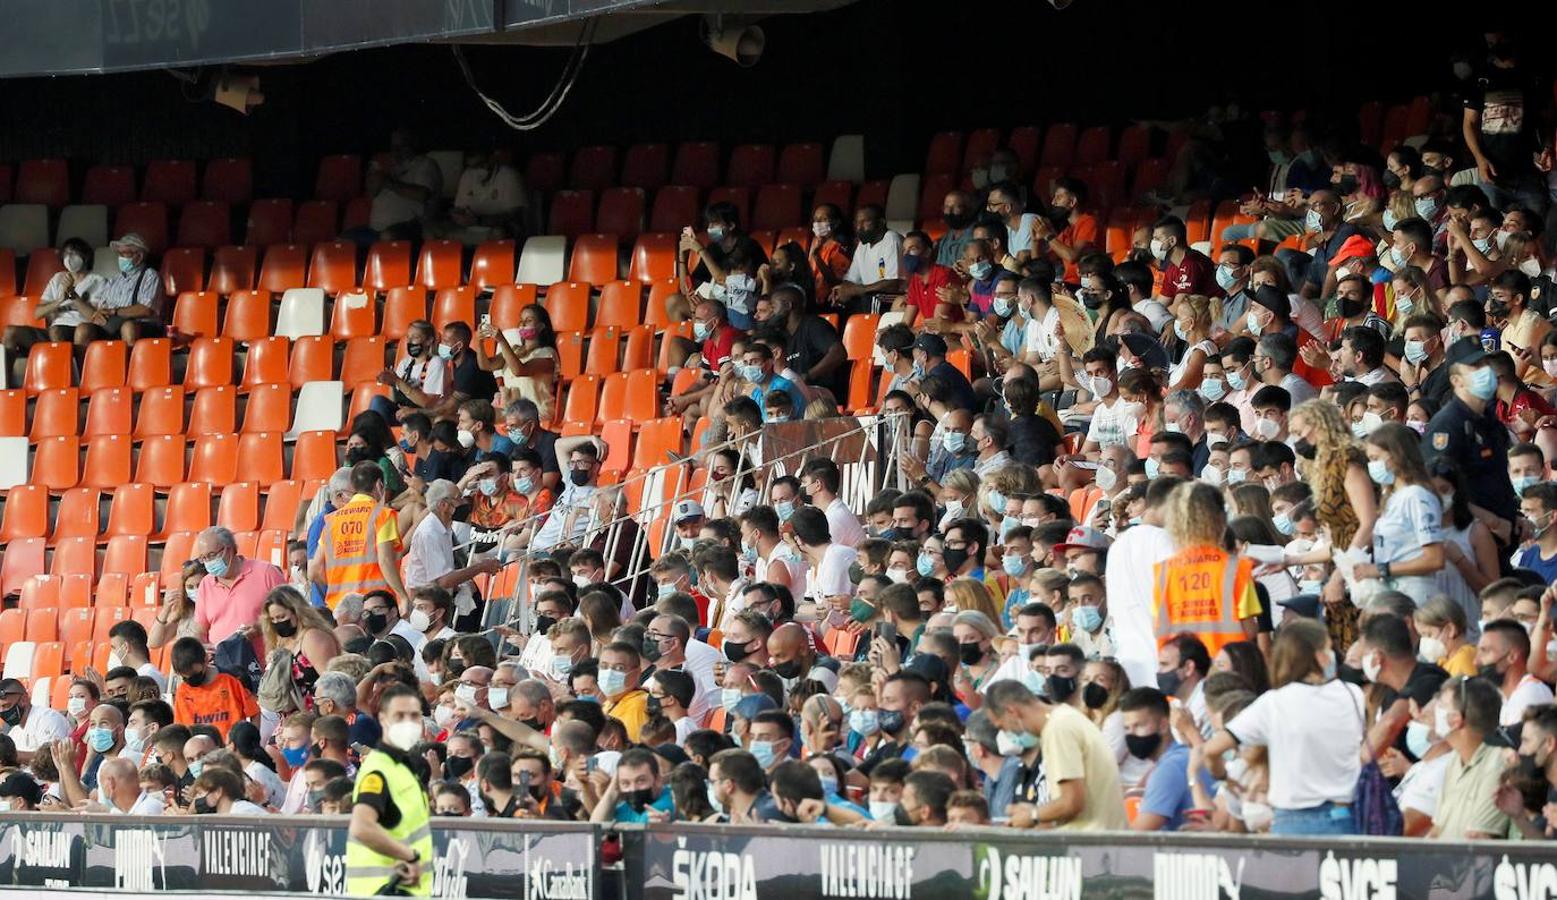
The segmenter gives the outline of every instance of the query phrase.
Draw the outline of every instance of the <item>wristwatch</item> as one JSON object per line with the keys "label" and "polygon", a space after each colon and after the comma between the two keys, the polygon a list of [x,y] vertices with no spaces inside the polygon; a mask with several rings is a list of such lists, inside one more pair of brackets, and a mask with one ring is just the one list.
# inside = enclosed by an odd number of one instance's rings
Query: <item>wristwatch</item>
{"label": "wristwatch", "polygon": [[419,850],[413,848],[413,857],[409,860],[405,861],[413,865],[419,864],[422,861]]}
{"label": "wristwatch", "polygon": [[1379,573],[1379,577],[1383,580],[1391,580],[1391,564],[1386,562],[1378,564],[1377,568]]}

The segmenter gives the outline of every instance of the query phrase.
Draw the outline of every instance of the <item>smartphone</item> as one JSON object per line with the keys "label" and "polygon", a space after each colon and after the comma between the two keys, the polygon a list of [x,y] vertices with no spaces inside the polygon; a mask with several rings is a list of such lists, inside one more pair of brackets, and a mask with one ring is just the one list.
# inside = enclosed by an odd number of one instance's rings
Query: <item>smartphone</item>
{"label": "smartphone", "polygon": [[593,756],[587,757],[586,766],[586,772],[593,772],[597,770],[598,766],[598,760]]}
{"label": "smartphone", "polygon": [[490,326],[491,322],[491,318],[490,314],[481,314],[479,321],[480,326],[485,327]]}
{"label": "smartphone", "polygon": [[878,635],[889,642],[895,644],[897,637],[897,629],[894,623],[885,621],[878,624]]}
{"label": "smartphone", "polygon": [[527,771],[522,771],[519,776],[518,783],[518,793],[523,794],[527,794],[530,786],[530,773]]}
{"label": "smartphone", "polygon": [[1098,470],[1100,466],[1099,462],[1086,460],[1070,460],[1070,465],[1076,468],[1084,470],[1093,471]]}

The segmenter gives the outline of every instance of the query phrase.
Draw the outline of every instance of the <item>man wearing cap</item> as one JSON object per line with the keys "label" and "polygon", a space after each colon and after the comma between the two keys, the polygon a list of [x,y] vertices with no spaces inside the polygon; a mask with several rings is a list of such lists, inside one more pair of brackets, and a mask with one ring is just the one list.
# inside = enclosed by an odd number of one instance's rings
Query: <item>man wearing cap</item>
{"label": "man wearing cap", "polygon": [[4,801],[0,809],[15,812],[36,811],[43,796],[43,786],[28,773],[18,770],[12,772],[0,782],[0,801]]}
{"label": "man wearing cap", "polygon": [[677,535],[679,546],[683,551],[690,552],[701,531],[706,518],[706,512],[699,502],[688,499],[684,499],[674,504],[672,519]]}
{"label": "man wearing cap", "polygon": [[914,341],[912,353],[914,360],[914,381],[917,386],[926,375],[935,375],[947,386],[946,407],[954,409],[962,409],[973,411],[978,408],[978,402],[971,384],[966,376],[946,359],[948,348],[945,340],[937,334],[921,333]]}
{"label": "man wearing cap", "polygon": [[1065,571],[1073,577],[1077,574],[1084,572],[1100,575],[1105,571],[1105,558],[1110,542],[1108,537],[1096,528],[1078,526],[1071,529],[1064,542],[1054,546],[1051,551],[1056,557],[1065,559]]}
{"label": "man wearing cap", "polygon": [[1491,531],[1499,547],[1499,559],[1503,559],[1520,539],[1516,519],[1519,504],[1506,470],[1511,440],[1508,430],[1497,418],[1493,404],[1499,379],[1488,363],[1486,353],[1473,340],[1457,341],[1449,351],[1451,397],[1427,425],[1421,442],[1428,467],[1440,456],[1451,460],[1464,479],[1466,495],[1475,499],[1475,513]]}
{"label": "man wearing cap", "polygon": [[164,293],[161,277],[156,270],[147,265],[150,249],[143,236],[130,232],[110,245],[117,255],[119,271],[91,301],[98,311],[86,322],[77,327],[75,342],[78,346],[100,339],[121,339],[129,346],[139,337],[158,337],[167,333],[161,319]]}
{"label": "man wearing cap", "polygon": [[10,737],[16,748],[18,761],[24,765],[30,764],[35,752],[51,742],[70,738],[73,728],[68,719],[61,713],[46,706],[35,706],[25,686],[17,678],[0,679],[0,732]]}

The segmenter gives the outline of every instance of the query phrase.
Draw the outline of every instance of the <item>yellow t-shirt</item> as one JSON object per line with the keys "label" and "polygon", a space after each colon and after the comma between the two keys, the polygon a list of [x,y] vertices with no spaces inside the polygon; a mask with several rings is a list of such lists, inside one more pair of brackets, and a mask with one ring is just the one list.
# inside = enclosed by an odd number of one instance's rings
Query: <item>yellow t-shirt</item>
{"label": "yellow t-shirt", "polygon": [[1041,737],[1042,758],[1051,798],[1059,796],[1061,782],[1083,779],[1085,794],[1084,808],[1079,816],[1057,827],[1066,830],[1124,830],[1128,828],[1118,767],[1113,752],[1097,727],[1080,712],[1067,705],[1051,706]]}
{"label": "yellow t-shirt", "polygon": [[615,701],[608,701],[602,709],[606,715],[622,721],[627,731],[629,741],[636,743],[640,740],[641,729],[648,719],[647,702],[648,692],[640,688],[625,693]]}
{"label": "yellow t-shirt", "polygon": [[1477,666],[1475,661],[1476,647],[1468,643],[1462,645],[1455,651],[1437,663],[1441,667],[1452,677],[1474,677],[1477,673]]}

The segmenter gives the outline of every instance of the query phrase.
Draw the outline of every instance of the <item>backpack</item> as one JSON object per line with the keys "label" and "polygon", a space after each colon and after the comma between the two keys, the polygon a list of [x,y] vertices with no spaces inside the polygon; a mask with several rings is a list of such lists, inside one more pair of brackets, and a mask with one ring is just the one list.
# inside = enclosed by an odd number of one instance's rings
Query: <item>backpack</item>
{"label": "backpack", "polygon": [[293,654],[285,648],[278,648],[270,654],[265,672],[258,685],[257,702],[262,709],[282,715],[304,710],[303,696],[292,676]]}
{"label": "backpack", "polygon": [[261,676],[259,661],[252,641],[241,633],[234,633],[217,644],[214,650],[213,661],[218,671],[234,676],[251,694],[255,691]]}
{"label": "backpack", "polygon": [[[1369,760],[1361,767],[1352,798],[1352,807],[1354,830],[1356,834],[1375,836],[1402,836],[1404,826],[1403,815],[1394,796],[1392,786],[1380,768],[1369,747]],[[1367,747],[1367,720],[1359,708],[1359,716],[1362,720],[1364,746]]]}

